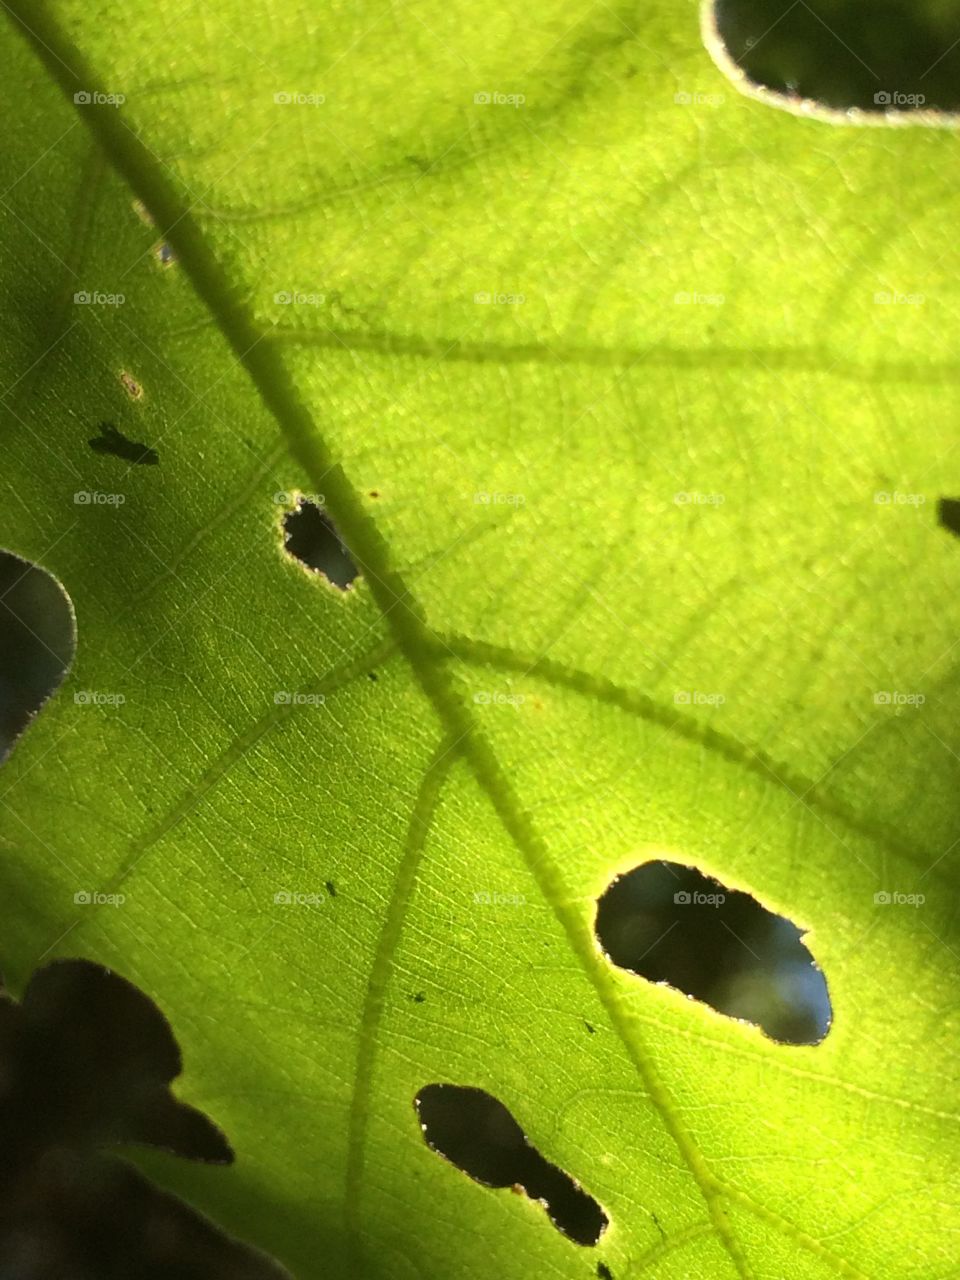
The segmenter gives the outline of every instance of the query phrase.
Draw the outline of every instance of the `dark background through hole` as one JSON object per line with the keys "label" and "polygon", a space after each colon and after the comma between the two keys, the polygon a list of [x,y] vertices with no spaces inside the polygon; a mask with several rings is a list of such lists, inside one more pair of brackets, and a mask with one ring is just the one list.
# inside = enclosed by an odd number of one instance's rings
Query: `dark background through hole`
{"label": "dark background through hole", "polygon": [[913,4],[886,0],[718,0],[717,26],[732,57],[755,82],[777,91],[815,99],[834,109],[856,108],[881,112],[892,107],[906,111],[910,104],[895,96],[920,96],[923,107],[960,111],[960,4],[953,0],[916,0]]}

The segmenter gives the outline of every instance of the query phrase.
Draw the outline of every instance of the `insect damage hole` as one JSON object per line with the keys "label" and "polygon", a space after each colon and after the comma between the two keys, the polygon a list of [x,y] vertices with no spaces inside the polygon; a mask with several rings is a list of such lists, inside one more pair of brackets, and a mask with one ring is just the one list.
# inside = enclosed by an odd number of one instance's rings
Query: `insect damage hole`
{"label": "insect damage hole", "polygon": [[647,862],[616,878],[598,900],[595,933],[608,960],[652,982],[667,985],[710,1006],[719,1013],[757,1025],[769,1038],[784,1044],[811,1045],[821,1042],[829,1030],[832,1014],[825,978],[802,940],[802,931],[789,920],[768,910],[747,893],[730,889],[691,866],[663,860]]}
{"label": "insect damage hole", "polygon": [[75,622],[71,603],[60,584],[44,570],[6,551],[0,551],[0,761],[45,701],[61,683],[74,657],[76,646]]}
{"label": "insect damage hole", "polygon": [[426,1144],[480,1184],[493,1188],[510,1188],[542,1202],[552,1223],[568,1238],[583,1246],[595,1246],[609,1222],[601,1206],[568,1174],[550,1163],[533,1147],[506,1106],[480,1088],[445,1084],[428,1084],[419,1091],[414,1101]]}
{"label": "insect damage hole", "polygon": [[799,5],[788,0],[705,0],[702,17],[705,44],[717,64],[742,90],[771,104],[804,114],[820,114],[841,123],[949,123],[945,114],[960,110],[960,17],[955,4],[918,5],[899,0],[875,0],[868,6],[860,0],[813,0]]}
{"label": "insect damage hole", "polygon": [[329,515],[316,503],[304,497],[299,497],[295,508],[284,516],[283,521],[285,550],[309,569],[322,575],[333,585],[343,591],[348,590],[359,575],[359,571]]}
{"label": "insect damage hole", "polygon": [[960,536],[960,499],[954,498],[940,497],[938,504],[938,518],[941,528]]}

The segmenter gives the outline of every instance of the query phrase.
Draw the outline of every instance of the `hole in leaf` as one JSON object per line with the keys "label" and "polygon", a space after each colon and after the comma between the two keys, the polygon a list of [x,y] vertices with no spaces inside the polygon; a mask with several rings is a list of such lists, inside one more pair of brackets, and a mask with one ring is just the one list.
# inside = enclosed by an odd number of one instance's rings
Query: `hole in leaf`
{"label": "hole in leaf", "polygon": [[155,465],[159,463],[159,456],[156,450],[146,445],[129,440],[110,422],[100,422],[101,434],[87,441],[95,452],[109,454],[134,464],[145,465]]}
{"label": "hole in leaf", "polygon": [[568,1174],[548,1162],[530,1143],[506,1106],[480,1088],[432,1083],[421,1089],[414,1100],[427,1145],[477,1181],[491,1188],[514,1188],[543,1203],[552,1222],[566,1236],[580,1245],[595,1245],[609,1222],[604,1210]]}
{"label": "hole in leaf", "polygon": [[347,590],[360,574],[330,517],[316,503],[304,498],[299,498],[295,509],[287,513],[283,520],[286,550],[308,568],[323,575],[332,584],[342,590]]}
{"label": "hole in leaf", "polygon": [[653,860],[617,877],[599,899],[595,927],[601,947],[612,962],[653,982],[668,985],[726,1015],[758,1025],[769,1037],[783,1044],[811,1045],[822,1041],[830,1027],[831,1009],[825,979],[802,940],[801,930],[787,919],[767,910],[749,894],[728,888],[689,865]]}
{"label": "hole in leaf", "polygon": [[15,740],[46,699],[60,684],[75,655],[75,635],[72,608],[64,591],[52,576],[40,568],[7,552],[0,552],[0,760],[6,755]]}
{"label": "hole in leaf", "polygon": [[275,1280],[287,1274],[261,1254],[227,1237],[190,1207],[154,1187],[145,1176],[99,1150],[121,1142],[157,1147],[183,1157],[219,1164],[231,1163],[234,1155],[220,1130],[202,1113],[174,1098],[169,1086],[182,1070],[179,1048],[164,1015],[144,993],[111,971],[84,960],[63,960],[35,971],[19,1004],[0,986],[0,1231],[0,1274],[24,1280],[117,1279],[135,1275],[147,1280],[176,1276],[184,1280]]}
{"label": "hole in leaf", "polygon": [[960,499],[954,498],[940,498],[938,504],[938,517],[940,525],[947,530],[960,536]]}
{"label": "hole in leaf", "polygon": [[928,110],[953,111],[960,109],[960,12],[955,4],[911,4],[898,0],[816,0],[715,0],[713,16],[717,36],[733,63],[757,86],[783,95],[788,99],[809,99],[837,112],[856,109],[875,114]]}
{"label": "hole in leaf", "polygon": [[598,1262],[597,1267],[597,1274],[598,1280],[614,1280],[613,1275],[608,1266],[602,1262]]}

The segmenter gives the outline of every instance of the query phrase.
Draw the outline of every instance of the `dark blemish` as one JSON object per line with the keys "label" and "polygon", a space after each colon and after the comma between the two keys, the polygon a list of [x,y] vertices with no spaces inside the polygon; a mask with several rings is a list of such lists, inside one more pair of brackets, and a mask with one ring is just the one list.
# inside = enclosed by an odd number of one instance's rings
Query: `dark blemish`
{"label": "dark blemish", "polygon": [[595,1033],[595,1028],[588,1022],[584,1021],[584,1025],[586,1029],[589,1034],[594,1035]]}
{"label": "dark blemish", "polygon": [[564,1171],[549,1163],[531,1144],[505,1105],[480,1088],[433,1083],[421,1089],[414,1100],[424,1137],[429,1147],[476,1181],[491,1188],[521,1188],[531,1200],[542,1200],[552,1223],[573,1242],[587,1246],[595,1245],[609,1222],[601,1206]]}
{"label": "dark blemish", "polygon": [[424,1002],[426,997],[424,993],[419,992],[410,996],[410,998],[414,1003],[420,1004]]}
{"label": "dark blemish", "polygon": [[415,155],[409,155],[404,158],[419,169],[422,173],[426,173],[432,166],[433,163],[422,157]]}
{"label": "dark blemish", "polygon": [[359,572],[330,517],[319,506],[305,498],[299,498],[295,509],[284,516],[283,523],[285,535],[284,544],[286,551],[311,570],[322,574],[331,584],[344,591],[351,587]]}
{"label": "dark blemish", "polygon": [[121,371],[119,378],[121,384],[131,399],[140,400],[143,398],[143,389],[141,385],[128,371]]}
{"label": "dark blemish", "polygon": [[154,249],[154,255],[161,266],[167,267],[173,264],[176,260],[175,254],[171,246],[165,241],[158,244]]}
{"label": "dark blemish", "polygon": [[135,464],[148,465],[155,465],[159,463],[159,455],[155,449],[129,440],[119,432],[113,424],[108,422],[101,422],[99,426],[102,434],[98,437],[91,438],[88,443],[95,452],[112,455]]}
{"label": "dark blemish", "polygon": [[597,1275],[600,1280],[614,1280],[612,1273],[606,1264],[602,1262],[598,1262],[597,1267]]}
{"label": "dark blemish", "polygon": [[379,491],[369,491],[369,498],[376,499],[380,497]]}
{"label": "dark blemish", "polygon": [[940,498],[938,502],[938,519],[941,526],[954,534],[960,535],[960,499],[954,498]]}
{"label": "dark blemish", "polygon": [[609,961],[655,983],[667,985],[708,1005],[721,1014],[758,1025],[770,1038],[783,1044],[812,1045],[823,1041],[831,1024],[831,1007],[825,979],[802,940],[802,931],[789,920],[766,909],[750,894],[729,888],[691,866],[665,861],[651,861],[615,878],[598,902],[594,931]]}
{"label": "dark blemish", "polygon": [[371,670],[368,674],[368,678],[376,683],[378,681],[378,677],[376,673]]}
{"label": "dark blemish", "polygon": [[337,890],[334,882],[328,879],[325,883],[325,887],[330,897],[332,898],[337,896]]}

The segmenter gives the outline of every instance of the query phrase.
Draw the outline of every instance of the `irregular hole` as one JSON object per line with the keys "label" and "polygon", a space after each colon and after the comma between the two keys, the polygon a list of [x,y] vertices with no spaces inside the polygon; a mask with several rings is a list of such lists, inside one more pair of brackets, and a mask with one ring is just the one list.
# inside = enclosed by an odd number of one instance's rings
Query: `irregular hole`
{"label": "irregular hole", "polygon": [[308,568],[323,575],[332,584],[342,590],[347,590],[358,576],[359,572],[335,526],[325,511],[315,503],[305,498],[299,498],[295,509],[284,515],[285,549]]}
{"label": "irregular hole", "polygon": [[597,1274],[598,1280],[614,1280],[613,1275],[608,1266],[602,1262],[598,1262],[597,1267]]}
{"label": "irregular hole", "polygon": [[940,498],[938,504],[938,517],[940,525],[947,530],[960,536],[960,499],[954,498]]}
{"label": "irregular hole", "polygon": [[0,551],[0,760],[6,755],[13,743],[52,692],[59,686],[74,657],[75,649],[75,631],[72,607],[64,591],[50,574],[10,553]]}
{"label": "irregular hole", "polygon": [[725,71],[745,74],[753,84],[791,100],[811,100],[833,111],[857,110],[881,116],[887,112],[956,111],[960,108],[960,14],[955,4],[908,4],[901,0],[819,0],[716,0],[706,20],[708,46],[719,42],[721,49],[711,48],[721,65],[726,58],[734,64]]}
{"label": "irregular hole", "polygon": [[177,1276],[186,1279],[274,1280],[287,1274],[265,1256],[229,1238],[185,1204],[158,1190],[142,1175],[101,1151],[102,1147],[126,1142],[156,1147],[187,1158],[222,1164],[231,1163],[234,1155],[220,1130],[202,1113],[174,1098],[169,1085],[181,1072],[181,1056],[171,1029],[158,1007],[140,990],[108,969],[84,960],[63,960],[35,971],[19,1004],[0,987],[0,1275],[33,1280],[59,1280],[63,1277]]}
{"label": "irregular hole", "polygon": [[476,1181],[493,1188],[513,1188],[542,1203],[554,1225],[577,1245],[594,1246],[609,1222],[601,1206],[581,1188],[571,1176],[548,1162],[530,1143],[506,1106],[480,1088],[433,1083],[421,1089],[414,1100],[426,1144]]}
{"label": "irregular hole", "polygon": [[94,451],[103,454],[109,454],[134,464],[145,465],[155,465],[159,463],[159,456],[156,450],[146,445],[129,440],[111,423],[102,421],[99,425],[101,434],[87,442]]}
{"label": "irregular hole", "polygon": [[594,930],[608,960],[652,982],[668,985],[728,1016],[758,1025],[772,1040],[787,1044],[810,1045],[823,1041],[831,1023],[831,1008],[825,979],[802,940],[802,931],[789,920],[768,910],[747,893],[730,889],[692,867],[668,861],[650,861],[615,879],[599,899]]}

